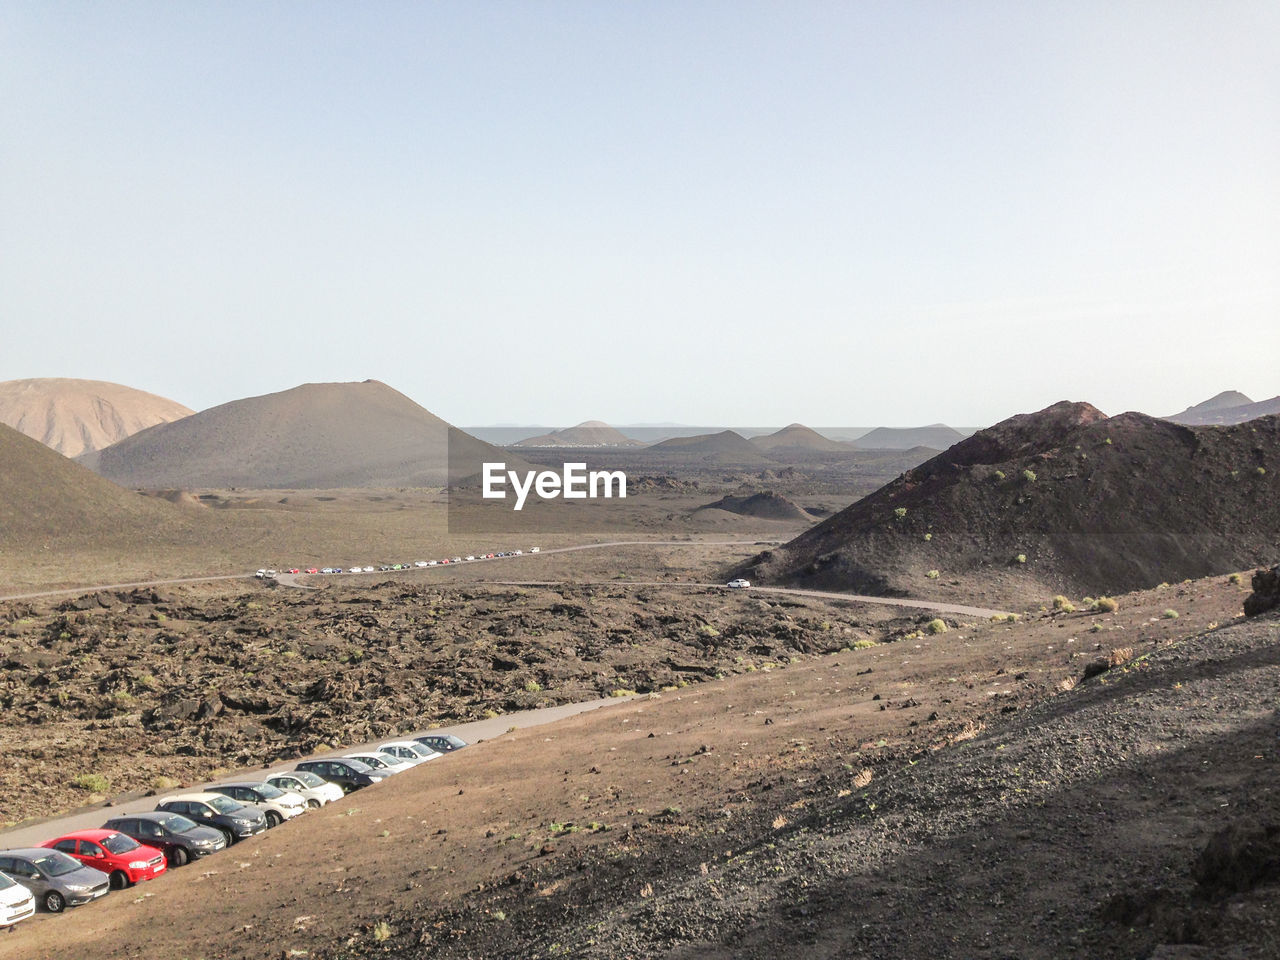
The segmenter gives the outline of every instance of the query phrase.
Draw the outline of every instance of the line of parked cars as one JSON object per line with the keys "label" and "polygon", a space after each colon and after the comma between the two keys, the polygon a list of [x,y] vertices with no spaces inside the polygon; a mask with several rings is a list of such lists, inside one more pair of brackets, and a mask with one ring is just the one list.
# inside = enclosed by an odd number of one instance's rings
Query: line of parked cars
{"label": "line of parked cars", "polygon": [[33,915],[39,907],[53,914],[100,898],[113,890],[133,886],[265,832],[310,810],[341,799],[348,793],[468,745],[461,738],[446,734],[427,734],[414,739],[394,741],[347,756],[302,761],[292,770],[271,775],[262,781],[238,781],[211,786],[206,790],[162,797],[153,810],[110,817],[101,828],[71,831],[32,847],[0,850],[0,927],[9,926]]}
{"label": "line of parked cars", "polygon": [[[370,565],[355,564],[347,567],[299,568],[288,569],[282,572],[293,574],[347,574],[406,571],[416,569],[483,560],[523,556],[524,550],[492,552],[432,560],[425,560],[381,565],[377,567]],[[273,569],[262,568],[256,571],[255,576],[259,579],[276,579],[280,573]],[[532,547],[529,553],[540,553],[540,547]]]}

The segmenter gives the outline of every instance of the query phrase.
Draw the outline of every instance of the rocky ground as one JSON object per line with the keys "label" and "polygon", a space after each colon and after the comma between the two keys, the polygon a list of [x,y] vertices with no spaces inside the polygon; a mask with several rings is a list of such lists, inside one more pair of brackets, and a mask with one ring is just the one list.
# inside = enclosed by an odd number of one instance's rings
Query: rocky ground
{"label": "rocky ground", "polygon": [[[1256,958],[1276,956],[1280,620],[1240,617],[1246,585],[1220,577],[1120,596],[1114,611],[1086,610],[1083,597],[1030,610],[1019,621],[948,622],[946,632],[890,629],[891,642],[792,658],[787,666],[733,673],[546,727],[510,733],[408,773],[128,896],[114,895],[62,918],[22,925],[6,939],[17,954],[56,957],[697,957],[1067,957]],[[704,623],[712,612],[697,595],[680,601],[654,597]]]}

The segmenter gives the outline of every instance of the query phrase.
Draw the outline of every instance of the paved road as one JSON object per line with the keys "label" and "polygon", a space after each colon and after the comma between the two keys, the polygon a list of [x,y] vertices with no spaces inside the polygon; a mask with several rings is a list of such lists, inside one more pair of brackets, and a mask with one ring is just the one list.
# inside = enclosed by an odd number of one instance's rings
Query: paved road
{"label": "paved road", "polygon": [[[513,727],[522,728],[543,725],[605,706],[628,702],[634,697],[611,697],[577,703],[503,714],[493,718],[453,726],[421,731],[411,735],[399,735],[361,745],[355,745],[315,755],[321,757],[358,753],[375,744],[427,734],[455,734],[472,744],[501,735]],[[99,828],[108,818],[132,812],[154,810],[159,797],[152,796],[126,800],[109,806],[100,805],[48,820],[26,823],[0,831],[0,850],[34,845],[73,830]],[[227,774],[206,784],[233,782],[237,780],[261,780],[278,772],[293,768],[298,761],[289,761],[266,768],[259,766]],[[467,750],[448,754],[430,764],[466,762]],[[168,792],[196,792],[200,785]]]}

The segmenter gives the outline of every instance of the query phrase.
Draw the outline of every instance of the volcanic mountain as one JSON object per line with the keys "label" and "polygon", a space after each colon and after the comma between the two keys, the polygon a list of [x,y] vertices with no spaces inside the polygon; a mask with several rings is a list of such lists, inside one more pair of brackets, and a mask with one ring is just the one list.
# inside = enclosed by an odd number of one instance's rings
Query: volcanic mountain
{"label": "volcanic mountain", "polygon": [[964,439],[965,435],[945,424],[938,423],[926,426],[911,428],[896,428],[882,427],[874,429],[852,442],[852,446],[861,449],[903,450],[918,446],[930,447],[937,450],[943,450]]}
{"label": "volcanic mountain", "polygon": [[646,448],[646,453],[658,456],[671,456],[730,463],[753,463],[769,460],[753,443],[732,430],[725,430],[720,432],[689,437],[673,437]]}
{"label": "volcanic mountain", "polygon": [[837,441],[830,439],[799,423],[793,423],[773,433],[751,438],[750,442],[767,454],[826,453],[848,453],[848,446]]}
{"label": "volcanic mountain", "polygon": [[1187,425],[1224,425],[1242,423],[1263,416],[1280,413],[1280,396],[1265,401],[1253,402],[1245,395],[1236,391],[1226,391],[1165,419]]}
{"label": "volcanic mountain", "polygon": [[305,384],[283,392],[229,402],[175,422],[152,427],[81,460],[109,479],[126,486],[148,488],[311,488],[433,486],[445,484],[450,462],[512,461],[513,457],[457,429],[382,382],[368,380],[364,382]]}
{"label": "volcanic mountain", "polygon": [[182,523],[178,509],[160,499],[144,497],[119,487],[37,441],[5,425],[0,425],[0,545],[6,551],[53,543],[136,543]]}
{"label": "volcanic mountain", "polygon": [[1243,568],[1276,558],[1280,515],[1280,415],[1233,427],[1187,427],[1133,412],[1109,418],[1088,404],[1062,402],[1034,414],[1016,416],[963,440],[776,550],[754,558],[746,572],[758,579],[885,593],[919,593],[938,577],[988,576],[996,571],[1042,588],[1111,593]]}
{"label": "volcanic mountain", "polygon": [[513,445],[519,447],[627,447],[642,446],[641,442],[628,437],[605,422],[592,420],[574,426],[522,440]]}
{"label": "volcanic mountain", "polygon": [[193,413],[186,406],[156,395],[111,382],[61,378],[41,378],[0,382],[0,422],[16,429],[69,457],[106,447],[150,426],[177,420]]}
{"label": "volcanic mountain", "polygon": [[773,491],[766,491],[747,496],[726,496],[717,501],[697,508],[699,510],[722,510],[739,515],[778,520],[813,520],[812,516],[792,500]]}

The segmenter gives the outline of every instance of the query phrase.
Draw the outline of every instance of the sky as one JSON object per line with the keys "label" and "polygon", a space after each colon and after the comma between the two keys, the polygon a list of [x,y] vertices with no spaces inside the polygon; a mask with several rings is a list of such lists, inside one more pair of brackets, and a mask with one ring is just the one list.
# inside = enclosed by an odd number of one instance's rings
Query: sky
{"label": "sky", "polygon": [[382,379],[454,424],[614,422],[981,426],[1064,399],[1167,415],[1228,388],[1262,400],[1280,393],[1280,3],[1270,2],[722,2],[61,2],[0,0],[0,380],[61,376],[117,381],[202,408],[307,382]]}

